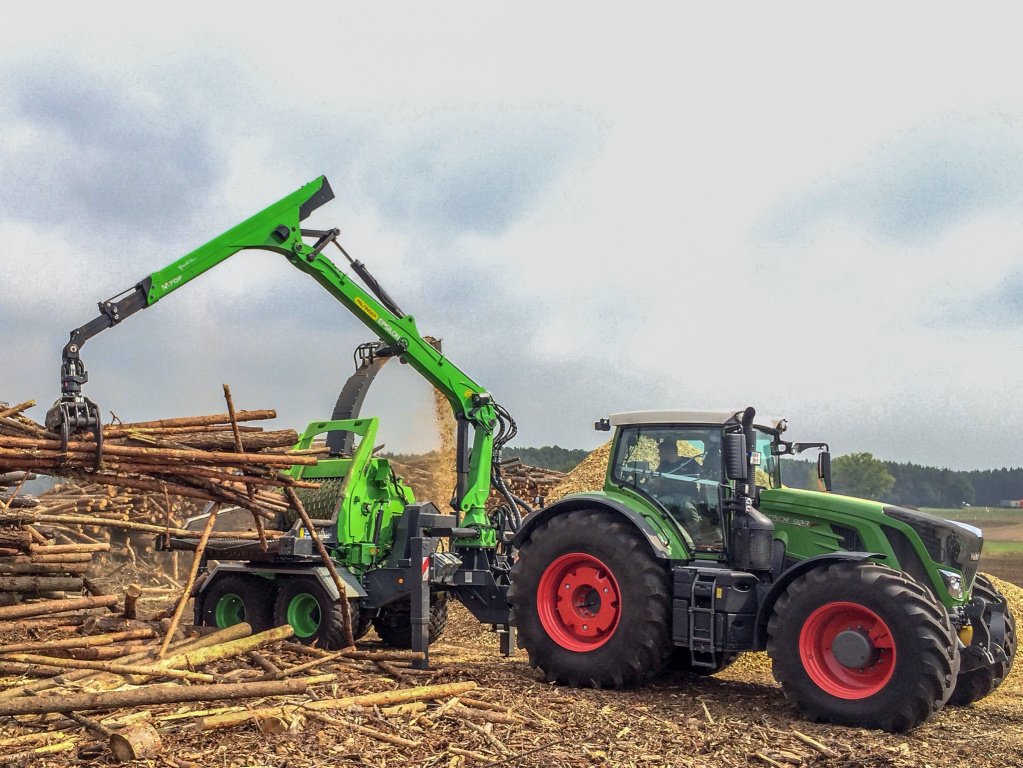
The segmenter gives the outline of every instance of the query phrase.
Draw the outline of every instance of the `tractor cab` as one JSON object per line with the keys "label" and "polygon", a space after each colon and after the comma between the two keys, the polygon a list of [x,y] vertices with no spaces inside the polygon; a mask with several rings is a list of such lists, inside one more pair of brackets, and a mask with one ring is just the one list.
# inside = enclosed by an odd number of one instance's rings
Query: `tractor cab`
{"label": "tractor cab", "polygon": [[[746,474],[726,465],[726,445],[734,443],[736,436],[744,434],[739,412],[681,411],[618,413],[602,424],[616,429],[608,477],[609,490],[627,490],[640,496],[667,515],[689,538],[696,553],[705,556],[723,556],[731,519],[727,502],[735,496],[735,481]],[[753,468],[753,487],[767,489],[781,487],[779,436],[787,424],[782,419],[762,419],[752,427],[752,445],[741,453],[741,464],[748,459]]]}

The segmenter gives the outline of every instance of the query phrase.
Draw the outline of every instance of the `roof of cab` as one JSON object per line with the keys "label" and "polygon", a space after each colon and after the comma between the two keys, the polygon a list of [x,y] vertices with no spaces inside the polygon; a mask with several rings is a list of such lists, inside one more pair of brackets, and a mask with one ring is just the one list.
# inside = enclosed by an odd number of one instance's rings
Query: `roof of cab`
{"label": "roof of cab", "polygon": [[[610,415],[610,423],[614,426],[637,425],[659,425],[678,424],[711,425],[739,424],[743,408],[736,411],[707,411],[685,410],[647,411],[634,411]],[[786,420],[782,419],[758,415],[754,421],[755,426],[781,432],[787,428]]]}

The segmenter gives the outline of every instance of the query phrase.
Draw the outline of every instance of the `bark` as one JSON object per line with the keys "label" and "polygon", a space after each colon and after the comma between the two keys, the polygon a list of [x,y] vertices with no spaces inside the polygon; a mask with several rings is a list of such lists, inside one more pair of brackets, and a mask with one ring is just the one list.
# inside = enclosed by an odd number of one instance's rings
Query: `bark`
{"label": "bark", "polygon": [[[216,414],[205,416],[183,417],[179,418],[122,424],[117,425],[114,429],[130,430],[135,429],[156,429],[218,425],[227,424],[231,417],[227,414]],[[236,420],[240,422],[248,421],[269,420],[276,418],[276,411],[272,409],[241,411],[236,413]]]}
{"label": "bark", "polygon": [[63,574],[84,575],[89,567],[89,563],[38,563],[34,562],[20,563],[7,563],[0,560],[0,575],[11,574]]}
{"label": "bark", "polygon": [[34,544],[30,546],[29,551],[31,555],[47,555],[70,554],[76,554],[100,552],[106,552],[110,550],[110,543],[98,543],[95,544],[42,545]]}
{"label": "bark", "polygon": [[0,646],[0,654],[7,654],[27,651],[38,652],[102,646],[128,641],[153,638],[157,634],[151,629],[145,628],[107,634],[75,637],[64,639],[41,642],[37,641],[11,644]]}
{"label": "bark", "polygon": [[202,702],[305,694],[307,686],[301,679],[265,682],[188,686],[172,685],[151,685],[137,689],[88,693],[17,697],[0,701],[0,716],[24,714],[41,714],[96,710],[105,710],[152,705],[202,701]]}
{"label": "bark", "polygon": [[141,677],[168,677],[208,683],[214,682],[214,675],[185,670],[167,669],[159,669],[146,665],[119,663],[115,661],[68,659],[30,654],[10,654],[5,657],[16,663],[21,663],[57,669],[95,670],[125,676],[129,675]]}
{"label": "bark", "polygon": [[110,734],[109,741],[110,750],[118,761],[124,763],[139,759],[156,757],[162,752],[163,748],[159,732],[151,725],[147,723],[136,723],[125,728],[118,732]]}
{"label": "bark", "polygon": [[0,576],[0,591],[27,592],[34,592],[80,590],[84,584],[82,578],[76,577],[24,576]]}
{"label": "bark", "polygon": [[125,588],[125,594],[123,615],[127,619],[137,619],[137,602],[142,593],[142,587],[138,584],[132,583]]}

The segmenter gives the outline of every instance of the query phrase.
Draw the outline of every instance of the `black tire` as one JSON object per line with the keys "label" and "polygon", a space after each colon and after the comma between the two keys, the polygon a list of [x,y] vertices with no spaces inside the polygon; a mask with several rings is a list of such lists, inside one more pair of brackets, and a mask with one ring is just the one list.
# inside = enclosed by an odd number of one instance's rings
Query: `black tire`
{"label": "black tire", "polygon": [[[336,650],[346,647],[344,628],[343,603],[334,600],[316,578],[295,576],[286,578],[281,586],[274,604],[274,618],[276,625],[291,624],[295,632],[295,639],[304,644],[313,645],[326,650]],[[352,603],[352,612],[356,613],[356,605]]]}
{"label": "black tire", "polygon": [[[958,642],[947,613],[926,588],[900,572],[875,563],[846,563],[817,568],[793,581],[775,605],[768,626],[767,652],[772,661],[774,677],[782,686],[786,696],[796,704],[808,720],[903,733],[921,724],[942,708],[950,697],[959,667]],[[862,667],[845,666],[834,651],[842,634],[846,649],[851,638],[858,651],[869,655]]]}
{"label": "black tire", "polygon": [[251,626],[254,633],[264,631],[272,627],[273,614],[274,584],[267,579],[247,574],[225,574],[217,577],[202,593],[202,625],[223,628],[246,621]]}
{"label": "black tire", "polygon": [[[1018,643],[1015,619],[1007,604],[1005,614],[1005,635],[1003,645],[1006,657],[1006,661],[998,661],[989,666],[961,673],[958,677],[954,690],[948,704],[955,706],[966,706],[987,696],[999,686],[1011,670]],[[974,585],[972,596],[981,597],[990,603],[996,602],[1003,597],[991,581],[984,575],[978,573]],[[986,622],[990,620],[990,611],[985,611],[984,618]]]}
{"label": "black tire", "polygon": [[674,649],[669,662],[669,667],[672,671],[695,676],[708,676],[723,671],[738,659],[742,653],[718,651],[714,653],[714,667],[693,666],[692,662],[692,654],[689,648],[678,647]]}
{"label": "black tire", "polygon": [[[384,645],[394,648],[403,649],[411,649],[412,629],[410,600],[404,599],[383,607],[372,621],[373,626]],[[432,644],[441,636],[447,624],[448,614],[447,593],[440,592],[431,596],[430,613],[428,631],[428,643]]]}
{"label": "black tire", "polygon": [[[620,687],[636,684],[664,671],[672,651],[670,628],[671,595],[669,573],[664,563],[656,559],[637,530],[620,516],[607,510],[585,509],[559,514],[538,527],[521,547],[513,570],[509,594],[512,622],[518,629],[519,645],[528,651],[530,664],[542,670],[547,680],[575,686]],[[571,603],[560,597],[562,581],[571,589]]]}

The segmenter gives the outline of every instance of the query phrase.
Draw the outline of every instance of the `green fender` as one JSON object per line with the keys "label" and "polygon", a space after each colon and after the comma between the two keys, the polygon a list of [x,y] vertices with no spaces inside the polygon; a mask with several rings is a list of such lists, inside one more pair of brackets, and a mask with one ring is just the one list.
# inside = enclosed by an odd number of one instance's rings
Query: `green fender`
{"label": "green fender", "polygon": [[514,538],[512,543],[515,548],[520,548],[531,536],[534,530],[556,516],[580,509],[601,509],[609,511],[619,516],[633,526],[649,546],[653,555],[659,559],[670,560],[672,556],[670,549],[663,542],[655,528],[640,514],[626,505],[601,495],[589,494],[574,494],[528,516]]}

